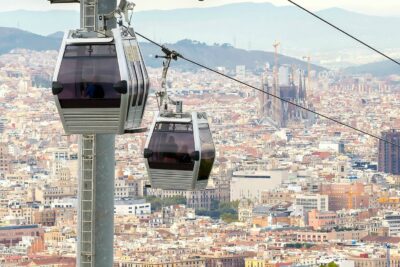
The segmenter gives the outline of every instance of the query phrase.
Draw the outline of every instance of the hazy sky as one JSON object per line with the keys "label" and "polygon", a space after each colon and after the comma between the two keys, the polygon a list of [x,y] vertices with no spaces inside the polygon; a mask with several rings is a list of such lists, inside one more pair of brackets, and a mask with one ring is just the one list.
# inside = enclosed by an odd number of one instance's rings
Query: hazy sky
{"label": "hazy sky", "polygon": [[[298,3],[313,10],[318,10],[331,7],[339,7],[350,10],[375,15],[382,15],[399,16],[400,10],[400,0],[316,0],[294,0]],[[170,9],[190,7],[203,7],[214,6],[232,3],[245,2],[270,2],[276,5],[286,5],[291,4],[285,0],[255,0],[251,1],[235,0],[205,0],[201,2],[197,0],[133,0],[137,5],[137,10],[162,9]],[[0,11],[6,11],[20,9],[33,10],[64,9],[74,9],[78,10],[79,4],[72,4],[68,5],[62,4],[54,5],[50,5],[48,0],[0,0]]]}

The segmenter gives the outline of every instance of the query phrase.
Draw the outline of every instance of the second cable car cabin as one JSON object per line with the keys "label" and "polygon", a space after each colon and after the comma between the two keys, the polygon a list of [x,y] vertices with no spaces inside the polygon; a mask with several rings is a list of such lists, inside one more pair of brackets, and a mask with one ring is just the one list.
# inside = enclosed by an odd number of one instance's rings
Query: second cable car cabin
{"label": "second cable car cabin", "polygon": [[192,113],[174,113],[157,115],[146,143],[144,152],[145,162],[150,179],[151,187],[156,189],[191,190],[198,190],[206,188],[215,158],[215,149],[206,114],[194,112]]}
{"label": "second cable car cabin", "polygon": [[67,134],[123,134],[130,131],[134,132],[140,126],[149,90],[149,79],[143,59],[136,38],[122,28],[112,29],[112,37],[97,37],[97,33],[91,33],[75,31],[71,31],[65,34],[54,74],[52,89],[64,129]]}

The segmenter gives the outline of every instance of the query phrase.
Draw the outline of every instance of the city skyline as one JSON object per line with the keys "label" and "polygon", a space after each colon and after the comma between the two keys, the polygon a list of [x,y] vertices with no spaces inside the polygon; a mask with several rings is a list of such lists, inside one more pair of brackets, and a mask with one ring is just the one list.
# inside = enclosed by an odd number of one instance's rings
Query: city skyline
{"label": "city skyline", "polygon": [[[209,187],[204,191],[155,190],[146,187],[147,179],[141,147],[146,136],[142,134],[128,135],[117,139],[115,187],[115,261],[119,267],[132,266],[142,267],[149,263],[170,263],[192,262],[202,267],[215,262],[225,262],[224,267],[262,266],[278,267],[285,263],[319,266],[325,262],[351,262],[350,267],[354,267],[363,262],[376,262],[383,267],[385,248],[376,249],[373,241],[384,238],[385,242],[397,242],[400,232],[397,226],[400,218],[389,213],[400,208],[400,198],[396,190],[387,188],[399,186],[396,176],[377,171],[377,141],[318,118],[318,123],[306,127],[303,120],[292,119],[286,129],[276,129],[268,123],[254,124],[265,116],[261,105],[266,103],[257,93],[233,86],[221,77],[202,72],[182,72],[175,70],[169,73],[169,81],[176,98],[185,101],[185,109],[205,111],[209,114],[218,156]],[[0,249],[0,257],[7,259],[5,267],[18,266],[24,255],[37,264],[42,254],[43,260],[59,262],[60,258],[52,252],[63,250],[67,261],[73,263],[76,255],[76,231],[78,156],[77,136],[60,136],[63,131],[52,100],[49,78],[56,61],[57,52],[37,52],[17,49],[0,57],[0,93],[3,127],[0,145],[0,192],[5,200],[0,205],[2,223],[0,243],[9,244],[12,236],[12,246]],[[311,75],[312,90],[308,90],[307,99],[316,105],[317,111],[340,110],[337,114],[339,120],[377,134],[380,129],[388,130],[400,123],[399,86],[395,76],[381,79],[367,75],[347,77],[336,74],[332,79]],[[234,69],[223,69],[242,80],[260,85],[261,77],[241,65]],[[154,97],[150,97],[143,125],[150,125],[153,113],[158,109]],[[279,250],[279,257],[270,258],[278,241],[289,245]],[[159,80],[161,69],[149,68],[151,81]],[[271,69],[264,69],[263,76],[272,82],[274,74]],[[283,69],[279,76],[280,83],[286,84],[287,71]],[[398,262],[400,258],[394,243],[392,260]],[[297,244],[308,244],[312,242],[318,246],[296,249]],[[355,246],[346,246],[349,240],[361,241]],[[356,254],[361,247],[367,257]],[[10,251],[17,256],[8,257]],[[29,236],[33,231],[37,237]]]}

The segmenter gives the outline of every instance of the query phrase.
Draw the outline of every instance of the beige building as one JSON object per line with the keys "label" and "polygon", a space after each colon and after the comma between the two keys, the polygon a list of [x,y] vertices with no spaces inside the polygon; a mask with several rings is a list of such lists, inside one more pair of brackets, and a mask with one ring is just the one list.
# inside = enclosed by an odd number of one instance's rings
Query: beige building
{"label": "beige building", "polygon": [[297,238],[297,242],[325,242],[331,240],[349,241],[354,240],[360,241],[360,240],[368,235],[368,231],[364,230],[357,230],[353,231],[343,231],[335,232],[337,231],[327,232],[297,232],[296,234]]}
{"label": "beige building", "polygon": [[204,257],[206,260],[206,267],[242,267],[245,263],[245,256],[243,255],[222,255],[220,256],[208,256]]}
{"label": "beige building", "polygon": [[35,191],[35,200],[44,204],[48,205],[52,204],[55,200],[60,200],[64,198],[72,198],[77,196],[77,187],[75,186],[47,186],[49,187],[44,187],[36,188]]}
{"label": "beige building", "polygon": [[[380,267],[387,266],[386,258],[362,258],[358,257],[356,258],[350,258],[351,261],[354,261],[354,267]],[[390,266],[400,266],[400,257],[391,257],[390,260]]]}
{"label": "beige building", "polygon": [[145,183],[144,179],[136,179],[135,180],[133,176],[127,176],[129,177],[124,177],[116,178],[115,181],[115,198],[136,198],[143,197],[144,193],[144,187]]}
{"label": "beige building", "polygon": [[8,152],[8,145],[5,143],[0,143],[0,176],[4,176],[10,172],[10,156]]}
{"label": "beige building", "polygon": [[253,211],[253,204],[250,200],[246,199],[242,199],[239,204],[238,209],[238,218],[240,222],[251,223],[252,219]]}
{"label": "beige building", "polygon": [[288,202],[293,203],[294,201],[294,193],[290,192],[269,191],[264,191],[262,192],[261,193],[261,202],[262,204],[273,205],[279,204],[284,202]]}
{"label": "beige building", "polygon": [[173,267],[206,267],[206,262],[204,259],[198,258],[200,259],[190,259],[171,262],[160,263],[144,262],[122,262],[115,264],[114,263],[114,267]]}

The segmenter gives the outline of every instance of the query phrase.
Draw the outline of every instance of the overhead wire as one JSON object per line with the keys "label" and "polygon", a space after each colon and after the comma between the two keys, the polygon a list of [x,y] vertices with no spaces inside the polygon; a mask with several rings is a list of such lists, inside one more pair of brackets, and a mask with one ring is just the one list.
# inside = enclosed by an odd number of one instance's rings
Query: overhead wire
{"label": "overhead wire", "polygon": [[205,65],[188,58],[177,52],[173,51],[168,48],[145,36],[135,31],[135,34],[146,40],[156,46],[160,47],[164,51],[169,51],[176,54],[176,56],[190,63],[226,78],[245,86],[282,101],[283,102],[287,103],[299,108],[317,115],[321,117],[346,127],[355,131],[371,137],[386,143],[400,147],[399,145],[383,138],[374,134],[368,132],[357,128],[331,117],[311,109],[303,106],[291,101],[278,96],[240,80],[233,77],[225,74]]}
{"label": "overhead wire", "polygon": [[323,18],[321,17],[309,10],[297,3],[291,0],[286,0],[289,2],[306,12],[323,22],[337,30],[365,46],[370,49],[386,58],[400,66],[400,62],[396,60],[382,52],[368,44],[351,34],[342,29]]}

